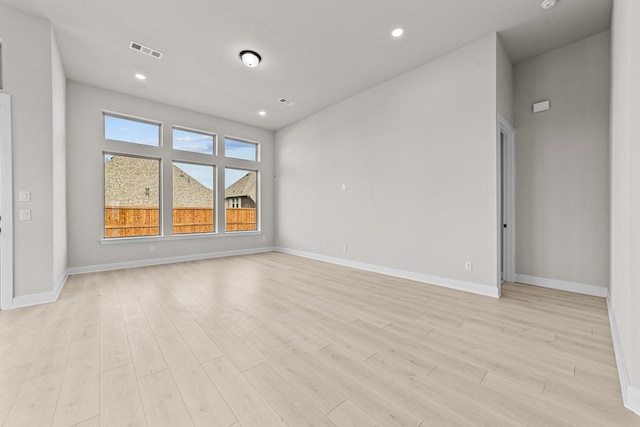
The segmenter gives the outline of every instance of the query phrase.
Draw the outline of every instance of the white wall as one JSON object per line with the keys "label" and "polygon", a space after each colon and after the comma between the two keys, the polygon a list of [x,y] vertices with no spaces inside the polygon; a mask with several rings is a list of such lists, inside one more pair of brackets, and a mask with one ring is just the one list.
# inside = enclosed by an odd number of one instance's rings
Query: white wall
{"label": "white wall", "polygon": [[611,256],[610,297],[617,328],[617,337],[621,346],[617,349],[617,356],[626,366],[627,372],[620,372],[628,388],[623,388],[626,404],[640,414],[640,246],[640,166],[640,89],[640,53],[637,48],[640,37],[640,3],[635,0],[615,0],[612,21],[612,60],[611,115]]}
{"label": "white wall", "polygon": [[66,278],[67,264],[67,236],[66,185],[66,76],[53,32],[51,30],[52,80],[52,122],[53,150],[52,155],[53,173],[52,184],[53,204],[52,208],[53,252],[53,281],[56,285]]}
{"label": "white wall", "polygon": [[[397,77],[281,130],[276,133],[277,205],[277,245],[285,248],[326,256],[497,288],[497,254],[496,35],[492,34],[458,50]],[[473,271],[464,271],[465,260],[473,261]]]}
{"label": "white wall", "polygon": [[[609,281],[609,160],[609,47],[610,33],[605,32],[519,63],[515,67],[516,187],[516,274],[607,288]],[[552,107],[548,112],[532,114],[532,103],[549,99]]]}
{"label": "white wall", "polygon": [[[14,216],[14,297],[52,293],[60,271],[53,268],[54,252],[52,217],[54,213],[54,196],[60,196],[59,188],[54,188],[54,160],[58,158],[63,145],[64,124],[60,120],[62,105],[58,94],[60,87],[60,69],[55,65],[57,54],[53,51],[55,44],[51,37],[51,26],[49,22],[0,5],[0,37],[3,43],[3,65],[4,91],[12,96]],[[18,202],[18,190],[31,191],[31,202]],[[31,221],[18,221],[20,209],[31,209]],[[63,257],[57,257],[63,264],[61,269],[65,268]],[[54,138],[54,114],[57,124]],[[58,224],[62,222],[59,216],[54,221]],[[63,246],[62,242],[55,245],[59,248]],[[54,154],[54,143],[58,154]]]}
{"label": "white wall", "polygon": [[[186,257],[219,252],[246,250],[273,246],[274,203],[273,176],[273,132],[106,90],[75,82],[69,80],[67,88],[68,142],[67,169],[69,257],[69,266],[76,271],[91,267],[122,263],[148,263],[160,258]],[[110,151],[117,149],[116,143],[105,142],[103,128],[103,110],[160,121],[164,124],[163,133],[164,141],[170,141],[171,125],[214,132],[218,135],[218,143],[222,144],[226,135],[260,142],[262,173],[260,183],[261,222],[262,234],[252,233],[230,235],[167,238],[151,242],[147,240],[128,241],[106,244],[102,244],[104,212],[103,177],[103,150]],[[164,212],[171,212],[172,187],[166,184],[163,193]],[[221,178],[224,166],[242,165],[242,161],[236,161],[219,156],[217,162]],[[172,148],[169,143],[156,151],[166,161],[171,158]],[[217,189],[218,211],[224,204],[223,182],[220,178]],[[170,230],[170,217],[166,217],[165,228]],[[137,144],[130,144],[131,151],[138,149]],[[182,160],[190,160],[187,152]],[[152,243],[156,251],[149,251]]]}
{"label": "white wall", "polygon": [[496,71],[497,85],[497,106],[498,112],[508,120],[512,126],[514,123],[514,96],[513,65],[499,37],[498,36],[496,49],[497,57],[497,67]]}

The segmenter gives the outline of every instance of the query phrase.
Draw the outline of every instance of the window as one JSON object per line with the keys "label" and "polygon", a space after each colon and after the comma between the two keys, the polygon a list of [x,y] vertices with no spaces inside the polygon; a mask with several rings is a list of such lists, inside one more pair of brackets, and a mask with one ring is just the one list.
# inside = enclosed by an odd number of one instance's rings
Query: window
{"label": "window", "polygon": [[213,155],[215,151],[215,135],[178,128],[174,127],[172,130],[172,137],[173,149],[198,153]]}
{"label": "window", "polygon": [[116,141],[140,144],[145,145],[159,147],[160,143],[161,127],[159,123],[145,122],[140,120],[128,119],[104,113],[104,132],[105,139]]}
{"label": "window", "polygon": [[257,143],[247,142],[227,137],[225,139],[225,144],[224,153],[225,157],[253,161],[258,161]]}
{"label": "window", "polygon": [[104,238],[110,238],[141,236],[151,236],[160,234],[160,160],[122,155],[104,154],[104,178],[105,186],[104,191],[105,211]]}
{"label": "window", "polygon": [[209,165],[192,164],[188,163],[173,162],[173,234],[203,233],[214,232],[214,199],[214,167]]}
{"label": "window", "polygon": [[[101,142],[104,171],[104,211],[103,242],[150,237],[158,239],[192,238],[196,235],[259,231],[259,172],[260,168],[258,143],[225,136],[222,152],[218,154],[216,133],[203,130],[195,130],[171,125],[171,133],[163,132],[163,124],[154,120],[129,117],[117,113],[103,112],[104,138]],[[223,201],[220,191],[224,191],[224,206],[217,206],[217,200]],[[162,138],[163,133],[172,140],[164,144]],[[221,229],[217,227],[223,220],[226,226]]]}
{"label": "window", "polygon": [[230,168],[225,168],[225,196],[226,226],[225,231],[253,231],[257,230],[257,212],[258,202],[257,197],[258,191],[257,172],[246,170]]}

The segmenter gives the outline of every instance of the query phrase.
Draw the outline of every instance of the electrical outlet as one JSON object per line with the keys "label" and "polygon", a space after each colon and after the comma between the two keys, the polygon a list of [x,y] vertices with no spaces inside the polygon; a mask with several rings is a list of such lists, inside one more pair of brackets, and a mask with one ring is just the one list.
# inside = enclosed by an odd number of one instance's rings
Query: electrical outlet
{"label": "electrical outlet", "polygon": [[151,244],[149,248],[150,252],[154,252],[155,250],[155,245]]}
{"label": "electrical outlet", "polygon": [[473,266],[472,262],[467,260],[466,262],[465,260],[464,269],[466,271],[472,271],[473,267]]}
{"label": "electrical outlet", "polygon": [[20,210],[19,213],[19,220],[24,221],[32,220],[31,219],[31,214],[30,210],[26,209],[28,210]]}
{"label": "electrical outlet", "polygon": [[342,191],[346,191],[346,184],[342,184],[341,187]]}
{"label": "electrical outlet", "polygon": [[343,252],[346,253],[347,253],[348,249],[348,247],[345,243],[342,248]]}

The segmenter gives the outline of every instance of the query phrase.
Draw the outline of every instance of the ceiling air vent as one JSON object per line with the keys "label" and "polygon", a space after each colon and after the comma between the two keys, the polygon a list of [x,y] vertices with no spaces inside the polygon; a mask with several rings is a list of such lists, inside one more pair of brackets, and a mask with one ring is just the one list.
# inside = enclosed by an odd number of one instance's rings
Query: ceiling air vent
{"label": "ceiling air vent", "polygon": [[280,102],[287,106],[292,107],[296,106],[298,103],[298,102],[284,98],[280,98],[279,101]]}
{"label": "ceiling air vent", "polygon": [[130,41],[130,48],[137,51],[142,53],[153,57],[157,59],[161,59],[163,55],[163,53],[161,52],[141,44],[134,41]]}

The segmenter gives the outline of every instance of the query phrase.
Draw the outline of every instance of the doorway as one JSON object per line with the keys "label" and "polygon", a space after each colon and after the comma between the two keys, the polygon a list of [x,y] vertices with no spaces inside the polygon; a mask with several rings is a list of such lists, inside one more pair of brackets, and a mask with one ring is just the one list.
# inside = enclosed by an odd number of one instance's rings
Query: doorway
{"label": "doorway", "polygon": [[11,130],[11,100],[10,95],[0,92],[0,309],[4,310],[12,307],[13,303],[13,213],[12,164],[11,147],[12,143]]}
{"label": "doorway", "polygon": [[499,267],[500,277],[500,283],[507,281],[512,282],[515,278],[515,130],[512,126],[503,116],[499,115],[499,189],[500,193],[499,214],[499,246],[500,250],[499,257],[500,263]]}

